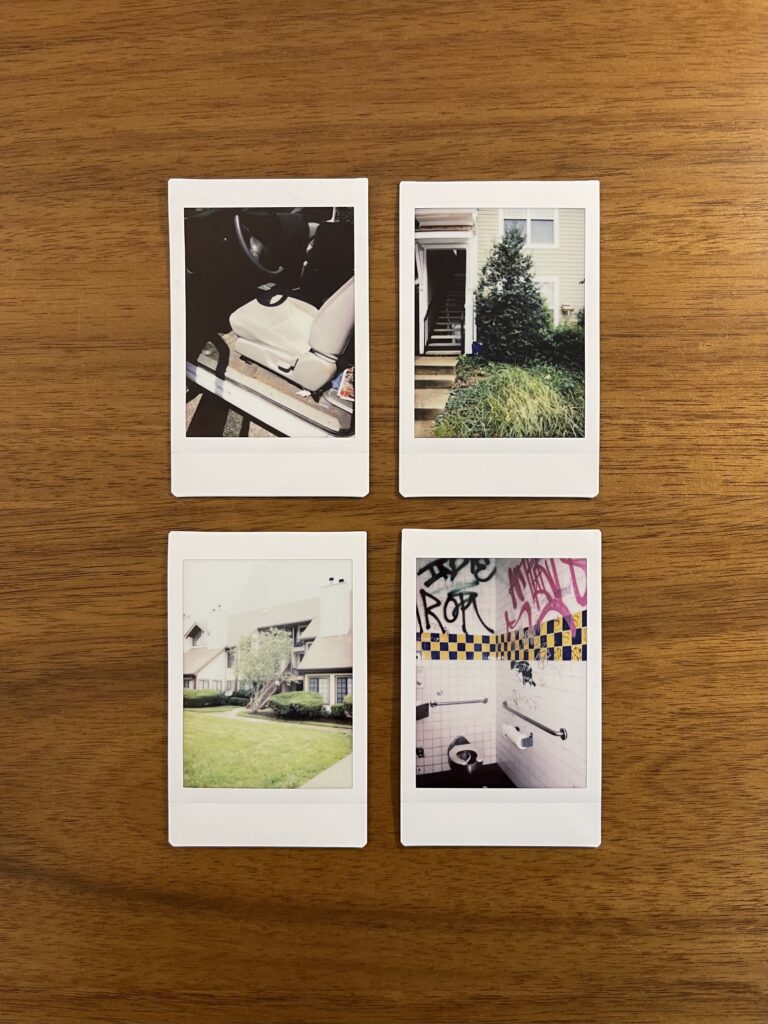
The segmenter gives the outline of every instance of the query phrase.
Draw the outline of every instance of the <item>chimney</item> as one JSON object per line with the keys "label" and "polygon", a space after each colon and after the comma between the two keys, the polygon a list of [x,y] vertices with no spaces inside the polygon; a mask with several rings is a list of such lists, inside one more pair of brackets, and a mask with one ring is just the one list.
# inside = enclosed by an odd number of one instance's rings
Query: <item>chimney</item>
{"label": "chimney", "polygon": [[320,597],[320,610],[318,618],[318,636],[347,635],[351,630],[351,591],[349,583],[343,578],[330,578],[327,584],[321,588]]}

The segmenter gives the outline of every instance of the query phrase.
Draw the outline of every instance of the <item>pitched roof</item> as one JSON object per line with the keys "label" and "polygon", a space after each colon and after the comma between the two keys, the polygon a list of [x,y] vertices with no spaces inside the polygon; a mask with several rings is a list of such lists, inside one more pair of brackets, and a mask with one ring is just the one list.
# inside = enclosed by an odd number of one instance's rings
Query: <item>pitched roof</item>
{"label": "pitched roof", "polygon": [[343,635],[325,636],[318,637],[311,645],[307,653],[298,667],[300,673],[312,671],[352,670],[352,635],[348,633]]}
{"label": "pitched roof", "polygon": [[251,634],[256,630],[310,621],[317,615],[320,609],[320,598],[317,597],[285,604],[273,606],[258,610],[239,613],[231,616],[228,623],[228,643],[235,644],[244,636]]}
{"label": "pitched roof", "polygon": [[303,632],[303,639],[309,641],[307,640],[316,639],[319,626],[319,616],[312,619],[312,620]]}
{"label": "pitched roof", "polygon": [[183,671],[185,675],[196,675],[217,656],[223,652],[226,648],[193,648],[183,653]]}

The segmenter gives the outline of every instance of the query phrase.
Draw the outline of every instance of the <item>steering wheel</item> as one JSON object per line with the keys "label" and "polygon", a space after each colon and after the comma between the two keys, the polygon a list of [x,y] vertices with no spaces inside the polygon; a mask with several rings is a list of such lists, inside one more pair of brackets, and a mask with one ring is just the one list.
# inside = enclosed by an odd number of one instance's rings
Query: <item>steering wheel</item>
{"label": "steering wheel", "polygon": [[234,215],[234,230],[237,241],[242,251],[247,258],[260,272],[269,277],[275,278],[284,272],[284,266],[272,267],[266,265],[269,261],[269,252],[266,246],[255,236],[241,219],[239,214]]}

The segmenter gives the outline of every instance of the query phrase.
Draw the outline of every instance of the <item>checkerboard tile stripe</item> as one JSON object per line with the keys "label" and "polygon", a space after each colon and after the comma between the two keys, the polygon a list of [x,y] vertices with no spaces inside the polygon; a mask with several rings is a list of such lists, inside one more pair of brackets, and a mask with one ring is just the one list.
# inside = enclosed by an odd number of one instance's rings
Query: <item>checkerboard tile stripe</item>
{"label": "checkerboard tile stripe", "polygon": [[536,628],[528,628],[504,634],[490,635],[453,633],[417,632],[417,649],[424,660],[484,660],[497,659],[515,661],[551,660],[560,661],[587,661],[587,609],[568,616],[550,619]]}
{"label": "checkerboard tile stripe", "polygon": [[495,636],[488,635],[421,632],[417,634],[417,648],[421,653],[422,658],[426,660],[489,660],[496,657],[496,651]]}

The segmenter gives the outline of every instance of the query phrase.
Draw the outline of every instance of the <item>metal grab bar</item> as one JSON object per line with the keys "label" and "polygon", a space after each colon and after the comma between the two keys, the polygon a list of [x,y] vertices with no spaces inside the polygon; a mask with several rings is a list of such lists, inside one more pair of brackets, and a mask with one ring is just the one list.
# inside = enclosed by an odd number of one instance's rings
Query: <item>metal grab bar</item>
{"label": "metal grab bar", "polygon": [[480,703],[484,704],[488,703],[488,697],[481,699],[474,699],[451,701],[437,702],[439,701],[431,701],[429,706],[434,707],[452,705],[456,705]]}
{"label": "metal grab bar", "polygon": [[521,718],[530,724],[553,736],[558,736],[563,740],[567,740],[567,732],[565,728],[554,730],[530,718],[509,705],[505,699],[502,705],[505,709]]}

